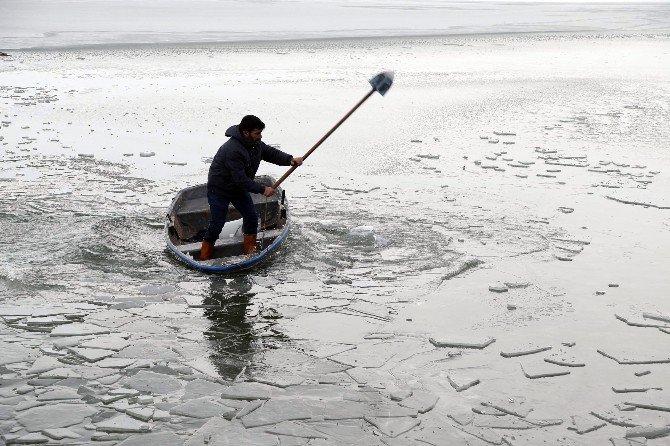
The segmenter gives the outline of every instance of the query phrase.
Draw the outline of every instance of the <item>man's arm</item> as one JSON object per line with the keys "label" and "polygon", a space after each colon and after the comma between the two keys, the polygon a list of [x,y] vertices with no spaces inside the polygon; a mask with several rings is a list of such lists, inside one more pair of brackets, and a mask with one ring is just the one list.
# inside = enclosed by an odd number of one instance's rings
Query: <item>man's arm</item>
{"label": "man's arm", "polygon": [[284,166],[288,166],[292,164],[293,156],[273,147],[266,144],[261,141],[261,158],[265,161],[275,164]]}
{"label": "man's arm", "polygon": [[245,170],[245,161],[243,155],[234,152],[226,161],[226,165],[230,172],[233,183],[240,189],[253,193],[263,194],[265,191],[265,186],[259,183],[254,181],[247,176]]}

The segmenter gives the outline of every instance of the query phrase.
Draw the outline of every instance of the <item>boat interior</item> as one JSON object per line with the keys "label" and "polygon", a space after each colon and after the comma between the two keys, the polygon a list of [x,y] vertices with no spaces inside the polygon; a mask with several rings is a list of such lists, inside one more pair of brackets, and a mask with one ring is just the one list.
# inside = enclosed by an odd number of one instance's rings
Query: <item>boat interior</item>
{"label": "boat interior", "polygon": [[[190,256],[198,262],[203,236],[209,224],[210,212],[207,196],[207,188],[204,184],[182,190],[174,199],[168,213],[166,227],[168,237],[172,244],[181,252]],[[283,190],[280,187],[272,197],[267,198],[260,194],[251,194],[259,219],[258,237],[257,248],[261,251],[265,249],[280,236],[287,222],[287,205]],[[214,258],[206,263],[219,264],[224,260],[235,257],[243,256],[243,234],[241,214],[230,204],[224,227],[214,247]],[[258,176],[254,180],[270,187],[275,182],[271,176]]]}

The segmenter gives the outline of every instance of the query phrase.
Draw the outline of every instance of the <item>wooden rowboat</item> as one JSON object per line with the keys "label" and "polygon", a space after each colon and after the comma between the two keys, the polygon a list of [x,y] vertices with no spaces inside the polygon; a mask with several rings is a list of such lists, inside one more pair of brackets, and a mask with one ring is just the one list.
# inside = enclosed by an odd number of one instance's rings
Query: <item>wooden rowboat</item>
{"label": "wooden rowboat", "polygon": [[[215,272],[232,271],[249,268],[259,263],[271,253],[277,250],[288,235],[290,220],[288,204],[283,190],[279,187],[273,196],[267,198],[260,194],[251,194],[259,219],[257,252],[249,255],[243,254],[243,235],[241,215],[231,204],[223,231],[214,245],[214,256],[211,260],[201,261],[199,257],[203,234],[207,228],[210,216],[206,183],[181,190],[173,200],[167,212],[164,231],[168,249],[181,261],[193,267],[204,271]],[[264,175],[255,177],[255,181],[267,186],[272,186],[276,180],[272,177]]]}

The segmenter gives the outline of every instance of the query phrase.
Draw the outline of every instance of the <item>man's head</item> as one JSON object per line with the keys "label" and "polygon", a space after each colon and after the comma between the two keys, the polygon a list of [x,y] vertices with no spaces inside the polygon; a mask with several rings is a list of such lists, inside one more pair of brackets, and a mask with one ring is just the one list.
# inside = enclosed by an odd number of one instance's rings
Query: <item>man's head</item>
{"label": "man's head", "polygon": [[262,137],[262,132],[266,125],[257,117],[253,115],[245,115],[242,119],[238,127],[241,134],[244,138],[254,143],[261,141]]}

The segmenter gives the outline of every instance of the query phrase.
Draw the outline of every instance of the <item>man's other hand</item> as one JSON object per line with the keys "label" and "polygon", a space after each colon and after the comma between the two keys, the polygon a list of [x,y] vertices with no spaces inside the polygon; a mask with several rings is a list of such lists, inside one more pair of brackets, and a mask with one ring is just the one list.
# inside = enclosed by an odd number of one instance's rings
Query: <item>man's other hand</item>
{"label": "man's other hand", "polygon": [[299,166],[303,164],[303,157],[296,157],[291,160],[291,166]]}
{"label": "man's other hand", "polygon": [[270,197],[275,194],[275,189],[271,187],[267,186],[266,185],[263,195],[266,197]]}

